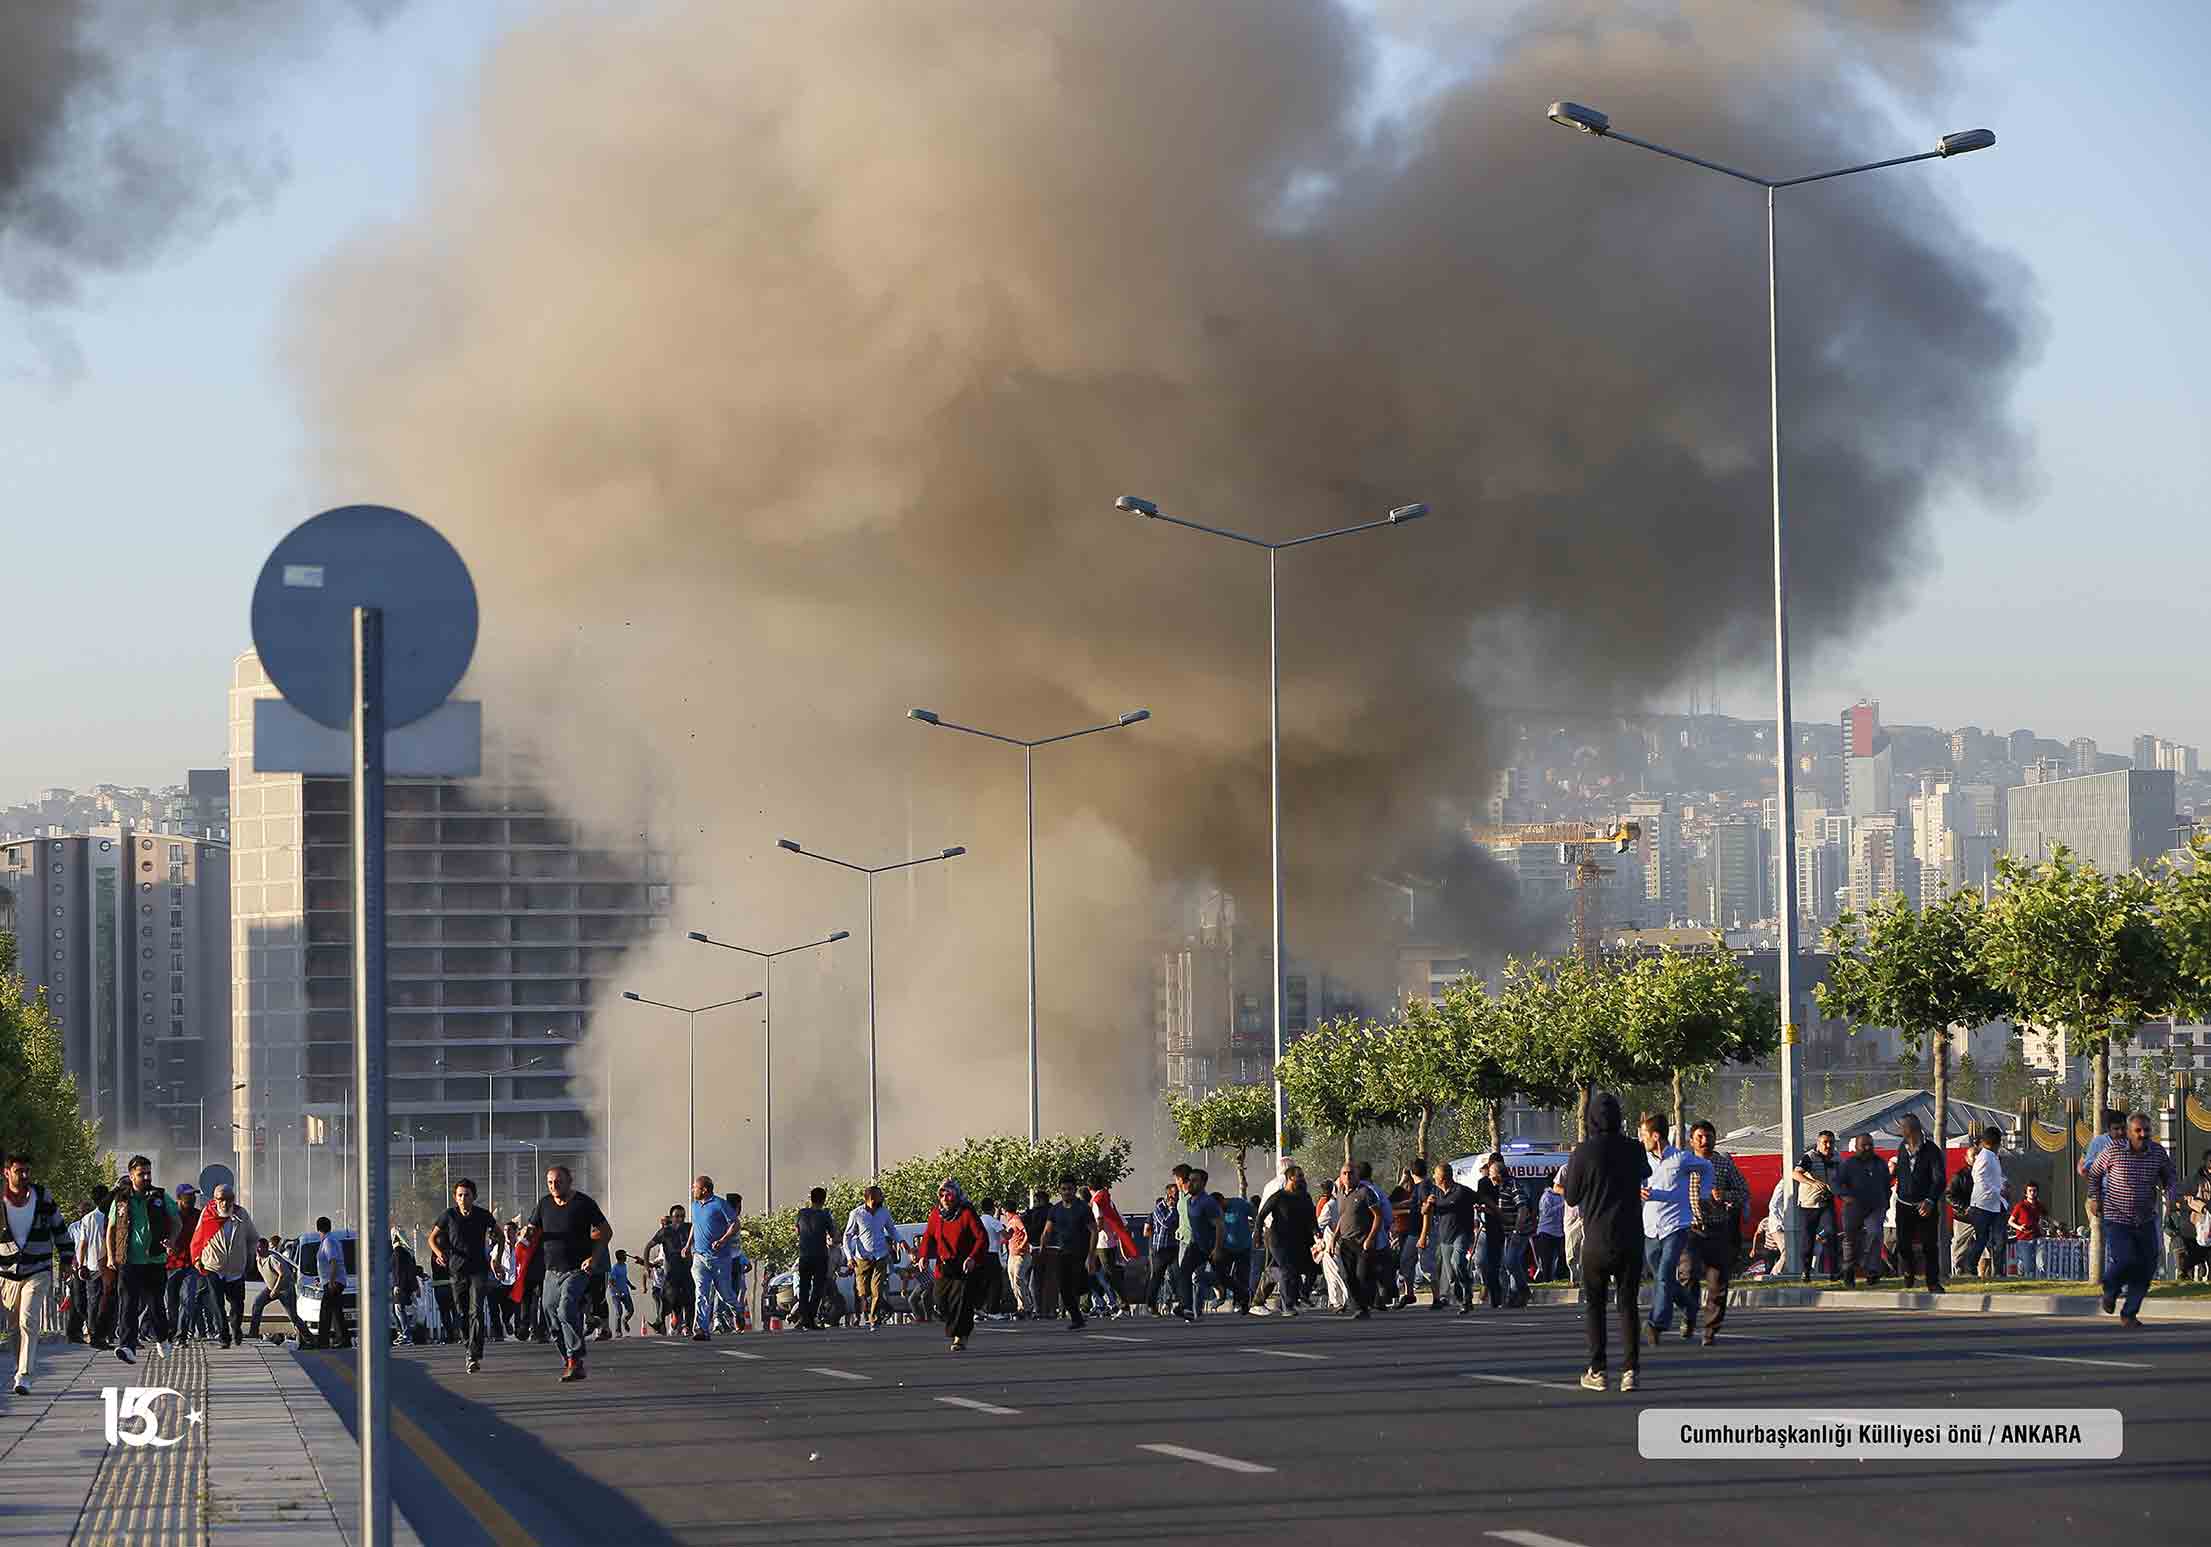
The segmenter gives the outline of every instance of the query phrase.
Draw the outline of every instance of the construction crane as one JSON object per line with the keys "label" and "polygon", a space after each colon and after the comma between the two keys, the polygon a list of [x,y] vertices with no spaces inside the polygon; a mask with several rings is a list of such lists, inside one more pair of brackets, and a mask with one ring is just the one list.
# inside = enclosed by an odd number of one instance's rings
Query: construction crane
{"label": "construction crane", "polygon": [[1468,824],[1467,835],[1474,843],[1490,849],[1556,845],[1561,865],[1567,868],[1568,887],[1572,897],[1573,948],[1593,972],[1599,966],[1598,941],[1589,917],[1597,882],[1613,872],[1598,865],[1597,850],[1608,845],[1613,854],[1624,853],[1641,838],[1639,823],[1621,821],[1608,828],[1584,822],[1546,823],[1491,825]]}

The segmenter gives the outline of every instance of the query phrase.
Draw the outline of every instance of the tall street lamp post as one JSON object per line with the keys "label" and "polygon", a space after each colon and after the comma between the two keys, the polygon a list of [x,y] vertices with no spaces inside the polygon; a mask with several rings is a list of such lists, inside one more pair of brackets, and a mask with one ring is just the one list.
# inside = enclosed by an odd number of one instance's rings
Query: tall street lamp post
{"label": "tall street lamp post", "polygon": [[[1416,502],[1393,509],[1382,519],[1278,543],[1164,514],[1152,501],[1125,494],[1114,502],[1119,510],[1259,548],[1267,552],[1269,603],[1269,684],[1270,876],[1273,1025],[1273,1056],[1277,1065],[1284,1051],[1284,999],[1285,965],[1280,824],[1280,756],[1279,624],[1277,558],[1282,550],[1418,520],[1429,513],[1428,505]],[[1274,1086],[1276,1168],[1287,1160],[1285,1095],[1279,1080],[1270,1073]]]}
{"label": "tall street lamp post", "polygon": [[634,992],[624,991],[622,997],[627,1000],[685,1014],[688,1022],[687,1139],[687,1179],[697,1175],[695,1152],[696,1035],[695,1021],[698,1014],[747,1002],[764,997],[763,991],[757,991],[729,1000],[698,1007],[685,1007],[648,998]]}
{"label": "tall street lamp post", "polygon": [[1151,718],[1148,708],[1123,713],[1116,721],[1035,740],[1025,740],[949,721],[928,709],[916,708],[908,710],[909,719],[1022,748],[1024,755],[1027,862],[1027,1022],[1028,1134],[1032,1145],[1040,1139],[1040,1100],[1037,986],[1036,881],[1036,847],[1033,754],[1037,748],[1139,723]]}
{"label": "tall street lamp post", "polygon": [[703,932],[691,931],[688,936],[691,940],[733,950],[760,960],[764,967],[763,1010],[764,1023],[763,1046],[762,1142],[764,1213],[773,1213],[772,1152],[772,967],[776,958],[799,951],[808,950],[849,939],[849,931],[837,931],[822,939],[772,952],[758,950],[713,938]]}
{"label": "tall street lamp post", "polygon": [[[1778,190],[1931,159],[1942,159],[1994,146],[1994,131],[1978,129],[1944,135],[1932,150],[1785,179],[1767,178],[1644,140],[1614,128],[1607,114],[1579,103],[1553,102],[1546,112],[1552,121],[1594,137],[1617,140],[1765,190],[1769,405],[1769,451],[1772,531],[1778,831],[1780,835],[1781,923],[1778,990],[1783,1024],[1782,1055],[1783,1155],[1790,1158],[1803,1152],[1801,1070],[1798,1048],[1799,1027],[1794,1018],[1793,978],[1800,930],[1797,896],[1794,757],[1787,616],[1787,560],[1783,516],[1778,387],[1778,313],[1775,244],[1776,195]],[[1793,1230],[1787,1241],[1786,1271],[1798,1271],[1801,1246]]]}
{"label": "tall street lamp post", "polygon": [[877,1041],[876,928],[877,879],[883,875],[929,863],[947,860],[967,853],[964,846],[949,847],[936,854],[870,868],[804,848],[799,842],[786,838],[777,841],[781,849],[866,876],[867,880],[868,912],[868,996],[869,1178],[880,1175],[879,1138],[880,1134]]}

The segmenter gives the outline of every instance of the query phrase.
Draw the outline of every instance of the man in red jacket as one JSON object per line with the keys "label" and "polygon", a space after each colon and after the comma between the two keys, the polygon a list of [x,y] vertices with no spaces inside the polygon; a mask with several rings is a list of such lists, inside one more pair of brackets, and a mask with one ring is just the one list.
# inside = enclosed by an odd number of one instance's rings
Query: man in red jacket
{"label": "man in red jacket", "polygon": [[935,1292],[939,1315],[945,1327],[949,1352],[962,1351],[973,1328],[976,1310],[990,1292],[993,1259],[981,1219],[954,1179],[947,1178],[939,1188],[937,1209],[930,1213],[925,1229],[913,1246],[916,1262],[936,1264]]}
{"label": "man in red jacket", "polygon": [[2045,1212],[2039,1193],[2039,1184],[2030,1181],[2025,1184],[2024,1197],[2010,1212],[2009,1232],[2013,1245],[2013,1272],[2022,1277],[2039,1277],[2040,1259],[2040,1231]]}

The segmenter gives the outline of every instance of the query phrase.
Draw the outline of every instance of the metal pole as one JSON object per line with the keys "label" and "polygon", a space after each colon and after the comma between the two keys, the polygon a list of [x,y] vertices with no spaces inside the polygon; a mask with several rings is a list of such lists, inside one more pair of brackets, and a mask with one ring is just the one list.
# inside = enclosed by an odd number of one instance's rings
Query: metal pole
{"label": "metal pole", "polygon": [[[494,1172],[493,1129],[493,1073],[487,1070],[486,1121],[486,1160],[484,1186],[487,1192],[495,1196],[496,1180]],[[514,1202],[518,1205],[520,1201],[518,1197]]]}
{"label": "metal pole", "polygon": [[1280,834],[1279,649],[1277,582],[1277,550],[1268,548],[1269,613],[1269,725],[1271,938],[1272,970],[1275,1144],[1277,1172],[1286,1158],[1286,1096],[1277,1070],[1284,1051],[1284,1003],[1286,976]]}
{"label": "metal pole", "polygon": [[695,1021],[696,1011],[688,1011],[687,1015],[688,1037],[687,1066],[687,1180],[698,1175],[695,1160],[695,1076],[696,1054]]}
{"label": "metal pole", "polygon": [[764,1010],[762,1127],[763,1190],[764,1199],[763,1213],[773,1214],[772,1149],[772,972],[773,954],[764,957],[764,978],[763,1001]]}
{"label": "metal pole", "polygon": [[205,1161],[205,1148],[206,1126],[204,1116],[205,1101],[204,1096],[196,1102],[198,1118],[198,1172],[194,1181],[204,1181],[206,1168]]}
{"label": "metal pole", "polygon": [[[1778,393],[1778,319],[1775,244],[1775,190],[1766,190],[1769,326],[1769,414],[1774,583],[1778,826],[1782,875],[1778,983],[1782,1027],[1781,1076],[1783,1164],[1792,1167],[1803,1148],[1801,1065],[1793,988],[1799,930],[1796,890],[1793,739],[1787,621],[1787,570],[1783,520]],[[1785,1271],[1792,1274],[1801,1270],[1798,1232],[1787,1232]]]}
{"label": "metal pole", "polygon": [[1033,776],[1033,747],[1024,746],[1024,760],[1027,818],[1028,909],[1027,916],[1027,976],[1028,1011],[1027,1038],[1028,1078],[1028,1138],[1033,1147],[1040,1140],[1040,1090],[1037,983],[1035,802]]}
{"label": "metal pole", "polygon": [[876,876],[872,872],[867,876],[868,906],[868,1051],[867,1055],[869,1096],[869,1161],[868,1176],[871,1181],[880,1175],[877,1056],[876,929]]}
{"label": "metal pole", "polygon": [[391,1540],[391,1503],[388,1472],[389,1412],[386,1383],[389,1359],[387,1272],[389,1256],[386,1157],[388,1106],[385,1084],[384,818],[385,762],[383,623],[381,608],[354,608],[354,789],[353,793],[355,1078],[365,1129],[358,1156],[362,1219],[359,1234],[357,1414],[361,1477],[360,1541],[363,1547],[387,1547]]}
{"label": "metal pole", "polygon": [[613,1043],[609,1037],[606,1052],[606,1125],[604,1146],[606,1170],[603,1187],[606,1194],[605,1211],[611,1221],[614,1213],[614,1196],[612,1188],[613,1086]]}

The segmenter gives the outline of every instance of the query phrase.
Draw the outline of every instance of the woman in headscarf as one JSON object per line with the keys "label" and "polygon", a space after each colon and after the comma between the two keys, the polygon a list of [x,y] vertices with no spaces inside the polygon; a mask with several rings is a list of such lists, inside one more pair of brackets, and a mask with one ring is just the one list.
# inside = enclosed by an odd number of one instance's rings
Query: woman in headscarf
{"label": "woman in headscarf", "polygon": [[945,1328],[949,1351],[962,1351],[973,1328],[976,1310],[991,1291],[993,1260],[983,1222],[955,1179],[948,1178],[939,1186],[938,1201],[913,1249],[918,1262],[935,1264],[935,1294],[939,1317]]}

